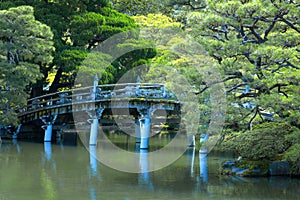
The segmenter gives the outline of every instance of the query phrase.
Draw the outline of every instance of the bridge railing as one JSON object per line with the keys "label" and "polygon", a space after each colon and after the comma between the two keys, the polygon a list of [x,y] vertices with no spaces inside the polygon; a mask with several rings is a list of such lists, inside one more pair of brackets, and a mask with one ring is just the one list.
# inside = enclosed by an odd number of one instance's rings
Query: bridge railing
{"label": "bridge railing", "polygon": [[76,88],[69,90],[48,94],[30,99],[28,100],[27,105],[19,110],[20,113],[29,111],[33,111],[39,109],[43,109],[49,107],[60,106],[77,102],[97,101],[101,100],[119,98],[138,98],[161,99],[175,99],[174,95],[170,92],[168,92],[163,84],[133,83],[125,83],[123,84],[114,84],[98,85],[96,88],[92,86]]}

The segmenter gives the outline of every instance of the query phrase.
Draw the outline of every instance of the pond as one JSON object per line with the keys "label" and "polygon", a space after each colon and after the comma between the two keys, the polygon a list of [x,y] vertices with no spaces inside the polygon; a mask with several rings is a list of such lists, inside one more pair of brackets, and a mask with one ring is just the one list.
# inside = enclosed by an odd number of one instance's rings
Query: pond
{"label": "pond", "polygon": [[[114,199],[126,200],[141,199],[170,199],[174,200],[181,199],[237,199],[241,200],[256,199],[297,199],[300,195],[300,180],[287,177],[276,177],[246,178],[226,176],[218,176],[218,170],[222,162],[226,160],[232,159],[232,155],[211,152],[204,160],[199,158],[202,156],[193,148],[188,148],[180,158],[170,165],[162,169],[153,172],[143,173],[128,173],[115,170],[104,165],[91,157],[89,153],[83,145],[69,146],[65,145],[36,143],[20,141],[3,141],[0,147],[0,200],[68,200],[66,199],[79,200]],[[125,139],[114,136],[118,142],[118,145],[122,145],[119,141],[126,141]],[[160,144],[162,139],[156,138],[158,144]],[[129,144],[123,144],[125,146]]]}

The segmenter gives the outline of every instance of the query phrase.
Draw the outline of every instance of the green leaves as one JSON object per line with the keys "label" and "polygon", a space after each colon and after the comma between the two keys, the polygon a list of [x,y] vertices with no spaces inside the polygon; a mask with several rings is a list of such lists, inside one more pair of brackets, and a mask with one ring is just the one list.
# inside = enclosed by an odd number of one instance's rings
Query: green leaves
{"label": "green leaves", "polygon": [[120,12],[125,13],[131,15],[146,15],[150,13],[155,13],[159,12],[159,10],[163,9],[163,6],[159,4],[159,2],[155,0],[142,0],[144,1],[136,0],[112,0],[114,8]]}
{"label": "green leaves", "polygon": [[83,46],[94,40],[94,38],[99,38],[98,40],[101,41],[100,39],[102,30],[101,26],[102,27],[105,23],[105,17],[100,14],[94,13],[90,12],[92,13],[86,13],[82,15],[77,15],[73,17],[70,27],[71,27],[71,38],[75,46]]}
{"label": "green leaves", "polygon": [[33,8],[28,6],[22,6],[5,10],[1,10],[0,13],[0,63],[0,91],[1,95],[0,108],[2,111],[0,118],[0,124],[16,124],[17,122],[15,111],[26,103],[27,94],[25,90],[28,85],[34,83],[43,76],[40,72],[40,65],[48,65],[53,59],[52,54],[54,50],[52,39],[53,35],[49,27],[36,20],[33,15]]}
{"label": "green leaves", "polygon": [[97,45],[113,35],[121,32],[129,30],[135,27],[133,20],[127,16],[110,9],[105,8],[103,14],[99,13],[89,12],[79,15],[74,15],[71,21],[70,27],[71,39],[74,46],[81,46],[86,48],[91,49],[97,46]]}
{"label": "green leaves", "polygon": [[[221,0],[219,1],[208,1],[208,7],[206,11],[194,13],[188,15],[188,29],[193,36],[203,45],[210,55],[216,59],[221,64],[221,68],[225,83],[228,89],[229,106],[234,103],[239,101],[246,102],[254,102],[259,109],[274,112],[281,120],[288,121],[295,111],[293,107],[287,112],[285,100],[294,101],[297,105],[299,101],[293,97],[300,95],[292,87],[298,85],[300,73],[299,46],[300,37],[299,26],[299,16],[294,15],[299,9],[296,3],[288,1],[263,1],[259,0],[243,1],[236,0],[226,1]],[[248,93],[242,94],[240,90],[242,85],[249,85],[251,89]],[[300,127],[300,124],[293,121],[293,125]],[[249,111],[244,110],[245,114]],[[255,113],[251,114],[254,118]]]}
{"label": "green leaves", "polygon": [[231,137],[230,140],[225,141],[224,146],[230,146],[231,150],[237,151],[243,158],[255,161],[258,160],[277,160],[283,159],[278,156],[284,153],[293,145],[299,144],[300,140],[300,130],[286,123],[270,122],[255,126],[253,130],[244,132],[240,132],[239,134],[234,134],[226,137]]}

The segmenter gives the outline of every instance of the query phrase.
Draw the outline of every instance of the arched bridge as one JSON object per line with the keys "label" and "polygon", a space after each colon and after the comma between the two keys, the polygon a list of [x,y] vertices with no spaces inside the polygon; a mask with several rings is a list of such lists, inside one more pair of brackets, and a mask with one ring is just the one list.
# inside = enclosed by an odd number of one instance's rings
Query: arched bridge
{"label": "arched bridge", "polygon": [[52,126],[55,122],[58,116],[73,112],[74,121],[80,122],[80,113],[87,113],[89,117],[88,121],[91,125],[90,132],[90,145],[97,145],[98,126],[99,120],[104,112],[108,114],[119,115],[131,115],[135,116],[135,127],[136,140],[141,143],[140,148],[148,148],[148,139],[150,135],[150,129],[151,117],[154,112],[158,113],[162,111],[166,113],[179,114],[180,112],[181,104],[171,92],[168,92],[164,85],[160,84],[136,83],[110,84],[104,85],[98,85],[98,80],[95,76],[94,86],[77,88],[70,90],[54,93],[30,99],[29,98],[27,106],[19,110],[18,115],[21,124],[29,123],[35,120],[40,120],[45,124],[41,127],[45,130],[44,142],[51,142],[52,132]]}

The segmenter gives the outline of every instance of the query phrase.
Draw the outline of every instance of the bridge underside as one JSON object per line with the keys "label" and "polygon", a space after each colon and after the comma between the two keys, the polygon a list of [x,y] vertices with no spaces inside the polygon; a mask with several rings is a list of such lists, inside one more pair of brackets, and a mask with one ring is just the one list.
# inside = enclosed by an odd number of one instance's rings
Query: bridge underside
{"label": "bridge underside", "polygon": [[[63,132],[64,142],[69,143],[76,143],[77,133],[79,132],[89,134],[91,124],[87,123],[90,118],[87,112],[83,111],[79,111],[75,113],[66,113],[58,115],[58,116],[53,125],[52,141],[60,142],[60,136]],[[139,115],[138,110],[133,108],[131,109],[118,109],[117,112],[113,111],[110,109],[104,109],[102,116],[99,120],[99,126],[103,129],[105,133],[121,133],[126,134],[130,133],[135,130],[134,124],[135,120]],[[181,122],[180,115],[177,111],[156,110],[153,114],[151,118],[151,136],[161,134],[176,133],[178,130],[180,122]],[[41,127],[45,124],[38,117],[48,114],[43,111],[39,113],[35,113],[34,120],[23,123],[17,138],[35,140],[39,141],[43,141],[45,131]],[[22,119],[32,119],[32,116],[28,117],[28,116]],[[75,115],[76,120],[73,119]]]}
{"label": "bridge underside", "polygon": [[99,108],[103,108],[107,115],[109,114],[124,115],[128,115],[128,114],[136,116],[140,115],[138,109],[148,108],[147,109],[151,108],[155,109],[155,112],[160,113],[165,112],[169,112],[176,115],[180,114],[180,106],[181,106],[179,102],[169,101],[158,99],[160,100],[135,99],[113,99],[93,102],[95,101],[85,102],[81,102],[75,103],[77,102],[61,105],[56,105],[49,107],[41,107],[37,109],[31,110],[26,111],[19,114],[20,123],[24,124],[32,121],[37,120],[46,115],[61,115],[69,113],[92,112]]}

